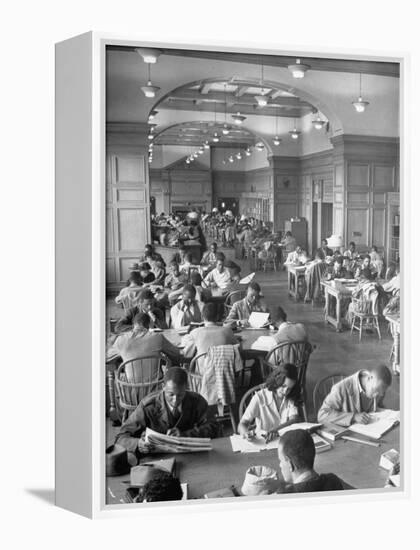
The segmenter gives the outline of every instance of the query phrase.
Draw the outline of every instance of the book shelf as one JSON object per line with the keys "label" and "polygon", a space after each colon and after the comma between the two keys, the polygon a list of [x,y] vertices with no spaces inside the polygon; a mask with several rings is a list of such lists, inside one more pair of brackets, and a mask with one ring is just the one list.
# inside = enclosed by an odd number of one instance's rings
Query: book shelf
{"label": "book shelf", "polygon": [[388,193],[388,232],[387,255],[387,261],[388,265],[392,262],[398,262],[400,257],[400,216],[399,193]]}

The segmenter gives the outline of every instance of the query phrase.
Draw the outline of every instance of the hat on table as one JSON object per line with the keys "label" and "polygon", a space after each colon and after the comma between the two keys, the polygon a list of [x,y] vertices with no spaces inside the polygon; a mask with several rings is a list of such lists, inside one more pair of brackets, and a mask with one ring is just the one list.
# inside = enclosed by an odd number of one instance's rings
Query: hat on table
{"label": "hat on table", "polygon": [[241,490],[244,496],[248,496],[267,495],[275,492],[279,484],[277,474],[275,470],[267,466],[259,465],[252,466],[247,470]]}
{"label": "hat on table", "polygon": [[106,450],[106,476],[115,476],[127,474],[130,472],[131,465],[129,463],[128,458],[128,454],[127,449],[118,444],[110,445]]}

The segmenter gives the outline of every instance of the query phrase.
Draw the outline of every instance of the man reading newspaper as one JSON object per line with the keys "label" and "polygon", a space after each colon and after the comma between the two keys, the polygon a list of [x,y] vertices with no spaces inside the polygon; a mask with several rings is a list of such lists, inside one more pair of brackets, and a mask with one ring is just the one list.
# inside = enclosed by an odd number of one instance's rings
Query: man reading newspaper
{"label": "man reading newspaper", "polygon": [[146,428],[150,428],[156,432],[177,437],[216,437],[216,425],[208,414],[208,405],[206,400],[197,393],[187,390],[187,372],[179,367],[172,367],[167,370],[164,377],[164,385],[162,390],[153,393],[144,398],[121,427],[116,440],[121,445],[138,456],[152,451],[151,445],[144,438]]}

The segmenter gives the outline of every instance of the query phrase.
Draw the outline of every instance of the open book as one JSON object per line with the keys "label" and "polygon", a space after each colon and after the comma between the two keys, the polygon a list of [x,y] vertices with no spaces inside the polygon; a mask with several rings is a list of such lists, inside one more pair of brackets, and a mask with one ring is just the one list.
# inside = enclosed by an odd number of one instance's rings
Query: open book
{"label": "open book", "polygon": [[255,272],[253,272],[246,276],[239,281],[239,284],[246,285],[244,284],[249,284],[253,279],[255,276]]}
{"label": "open book", "polygon": [[159,433],[146,427],[145,440],[153,446],[153,452],[174,453],[179,453],[200,452],[212,450],[212,446],[210,438],[175,437]]}
{"label": "open book", "polygon": [[249,320],[249,324],[251,328],[261,328],[268,323],[269,316],[270,314],[269,313],[257,312],[252,312],[250,315]]}
{"label": "open book", "polygon": [[379,439],[389,430],[400,422],[400,412],[388,409],[384,409],[377,412],[369,414],[370,420],[368,424],[362,424],[356,423],[351,425],[348,429],[353,432],[375,439]]}

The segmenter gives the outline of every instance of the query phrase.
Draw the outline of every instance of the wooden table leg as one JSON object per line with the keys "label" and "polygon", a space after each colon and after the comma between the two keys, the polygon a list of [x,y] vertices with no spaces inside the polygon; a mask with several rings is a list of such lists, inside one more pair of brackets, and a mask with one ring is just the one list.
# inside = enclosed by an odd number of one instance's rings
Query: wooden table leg
{"label": "wooden table leg", "polygon": [[330,303],[330,295],[327,289],[325,292],[325,317],[324,315],[325,324],[328,324],[329,311]]}
{"label": "wooden table leg", "polygon": [[337,319],[336,330],[337,332],[341,332],[342,331],[341,312],[341,300],[339,296],[337,296],[336,299],[336,313]]}

